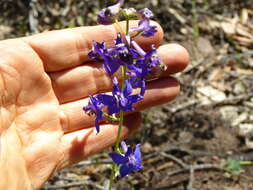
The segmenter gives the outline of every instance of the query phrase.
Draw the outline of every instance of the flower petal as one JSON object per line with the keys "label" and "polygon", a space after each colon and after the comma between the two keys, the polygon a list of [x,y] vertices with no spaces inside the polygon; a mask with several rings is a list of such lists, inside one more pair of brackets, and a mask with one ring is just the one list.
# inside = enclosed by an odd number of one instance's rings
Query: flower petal
{"label": "flower petal", "polygon": [[128,149],[127,145],[126,145],[125,141],[121,141],[121,143],[120,143],[123,151],[125,152],[123,153],[126,153]]}
{"label": "flower petal", "polygon": [[119,164],[125,164],[128,160],[129,159],[124,156],[115,152],[111,152],[113,153],[109,153],[109,155],[112,159],[114,163]]}
{"label": "flower petal", "polygon": [[128,147],[127,152],[125,154],[126,157],[128,157],[132,154],[134,153],[132,148],[130,147]]}
{"label": "flower petal", "polygon": [[129,173],[133,171],[133,168],[128,166],[125,164],[121,166],[120,169],[120,174],[122,178],[129,174]]}
{"label": "flower petal", "polygon": [[100,132],[99,121],[97,117],[95,120],[95,125],[97,133],[98,134]]}
{"label": "flower petal", "polygon": [[140,144],[138,144],[137,143],[136,148],[134,152],[134,156],[136,159],[135,171],[136,170],[138,170],[142,168],[142,162],[141,157]]}
{"label": "flower petal", "polygon": [[130,95],[132,92],[132,86],[129,80],[125,80],[125,87],[123,93],[125,97],[126,95],[126,97]]}
{"label": "flower petal", "polygon": [[101,98],[102,103],[105,105],[110,105],[114,104],[114,97],[110,95],[104,94],[99,94],[99,98]]}

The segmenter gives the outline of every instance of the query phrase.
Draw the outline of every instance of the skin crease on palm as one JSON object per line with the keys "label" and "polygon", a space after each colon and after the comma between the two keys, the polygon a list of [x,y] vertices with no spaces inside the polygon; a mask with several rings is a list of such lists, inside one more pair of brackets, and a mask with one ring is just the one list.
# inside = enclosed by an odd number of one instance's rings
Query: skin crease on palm
{"label": "skin crease on palm", "polygon": [[[0,116],[1,120],[0,135],[0,189],[22,190],[39,189],[55,171],[71,165],[109,147],[114,143],[117,132],[117,124],[101,123],[101,131],[97,136],[94,127],[94,118],[87,115],[82,111],[82,107],[88,103],[88,95],[103,92],[109,92],[111,88],[111,80],[101,68],[101,63],[92,62],[87,55],[92,45],[92,39],[100,42],[104,41],[112,45],[117,33],[116,26],[102,26],[84,27],[48,32],[28,37],[0,41],[0,67],[1,105]],[[122,138],[126,138],[139,128],[141,122],[140,115],[137,111],[171,101],[179,94],[179,83],[169,75],[182,71],[188,63],[189,59],[188,53],[182,46],[175,44],[170,44],[159,46],[163,38],[163,31],[157,23],[158,31],[154,37],[148,38],[137,37],[137,42],[146,50],[154,43],[158,48],[158,54],[167,66],[167,70],[160,74],[158,78],[147,83],[148,89],[143,100],[135,106],[137,112],[126,114]],[[137,25],[137,21],[133,21],[131,25]]]}

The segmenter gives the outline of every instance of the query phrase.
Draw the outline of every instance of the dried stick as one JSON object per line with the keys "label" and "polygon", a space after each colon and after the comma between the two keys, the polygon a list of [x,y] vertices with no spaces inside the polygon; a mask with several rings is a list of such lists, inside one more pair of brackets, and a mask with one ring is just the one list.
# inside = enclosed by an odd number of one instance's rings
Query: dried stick
{"label": "dried stick", "polygon": [[[197,171],[198,170],[222,170],[222,171],[224,170],[222,166],[221,165],[205,164],[199,164],[201,165],[197,165],[193,166],[193,170]],[[191,167],[189,167],[187,168],[180,169],[170,172],[168,172],[167,175],[170,176],[176,175],[180,173],[184,173],[190,171]]]}
{"label": "dried stick", "polygon": [[187,190],[193,190],[194,176],[194,166],[191,165],[190,168],[190,173],[189,182],[187,188]]}
{"label": "dried stick", "polygon": [[160,155],[161,155],[172,160],[182,167],[183,168],[188,168],[188,165],[186,164],[181,160],[170,154],[164,153],[166,152],[161,152]]}

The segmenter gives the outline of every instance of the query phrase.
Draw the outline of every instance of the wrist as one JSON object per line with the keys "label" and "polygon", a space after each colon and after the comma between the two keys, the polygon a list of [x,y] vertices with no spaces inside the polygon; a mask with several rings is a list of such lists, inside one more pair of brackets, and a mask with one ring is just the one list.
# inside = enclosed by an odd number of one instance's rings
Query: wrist
{"label": "wrist", "polygon": [[26,167],[26,164],[21,154],[19,150],[21,149],[19,148],[17,144],[12,142],[13,137],[9,135],[7,131],[6,131],[1,134],[0,139],[0,189],[9,190],[33,190],[30,179],[29,178]]}

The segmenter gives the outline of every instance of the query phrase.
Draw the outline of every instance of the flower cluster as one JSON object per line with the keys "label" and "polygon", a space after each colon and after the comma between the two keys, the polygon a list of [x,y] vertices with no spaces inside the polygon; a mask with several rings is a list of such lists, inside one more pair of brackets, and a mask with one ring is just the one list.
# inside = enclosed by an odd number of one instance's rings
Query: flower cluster
{"label": "flower cluster", "polygon": [[[133,8],[129,9],[125,9],[121,8],[125,0],[119,0],[116,4],[106,8],[101,11],[98,16],[98,23],[106,25],[114,23],[123,18],[127,24],[127,31],[119,33],[118,34],[113,47],[108,48],[105,42],[100,43],[95,41],[93,43],[93,48],[89,53],[90,58],[103,63],[103,68],[112,79],[113,89],[111,94],[104,93],[91,96],[89,100],[88,105],[83,108],[86,113],[95,115],[95,127],[98,134],[100,131],[99,122],[107,118],[116,120],[117,121],[124,120],[121,117],[123,112],[134,111],[133,104],[140,101],[144,98],[146,83],[145,85],[145,80],[152,72],[156,67],[161,66],[161,61],[158,56],[154,45],[151,46],[149,51],[144,51],[134,39],[136,36],[140,35],[144,37],[152,37],[157,31],[156,26],[152,25],[150,20],[153,16],[153,13],[147,8],[137,11]],[[128,148],[125,142],[121,142],[121,149],[116,147],[116,152],[110,153],[110,156],[116,164],[121,165],[120,172],[121,177],[123,177],[134,170],[139,170],[142,168],[141,159],[140,145],[137,145],[135,151],[131,148]],[[133,19],[140,19],[137,27],[129,28],[129,21]],[[120,80],[116,77],[121,70],[121,75]],[[119,134],[116,140],[119,140]]]}
{"label": "flower cluster", "polygon": [[[146,52],[133,40],[130,41],[130,44],[124,43],[121,34],[119,33],[117,38],[115,41],[115,46],[111,48],[107,48],[104,42],[100,43],[94,41],[93,50],[89,54],[90,57],[98,61],[102,60],[104,69],[112,78],[113,84],[113,88],[112,95],[104,94],[100,94],[90,97],[90,100],[88,106],[84,107],[84,111],[88,113],[96,114],[96,120],[95,125],[98,133],[99,131],[99,121],[104,119],[102,112],[102,108],[107,107],[108,113],[110,115],[119,113],[121,111],[133,111],[132,104],[142,100],[145,92],[145,79],[152,71],[152,69],[160,65],[160,60],[157,54],[156,50],[154,46],[152,46],[150,51]],[[124,87],[125,88],[121,89],[117,78],[112,75],[118,71],[120,67],[126,68],[126,78],[124,81]],[[139,94],[132,95],[133,88],[139,88],[141,89]]]}
{"label": "flower cluster", "polygon": [[121,144],[122,149],[124,153],[123,155],[115,152],[110,153],[109,155],[115,163],[121,165],[120,172],[121,177],[123,177],[134,170],[139,170],[142,168],[141,153],[140,148],[140,144],[136,145],[136,149],[134,151],[132,148],[128,147],[124,141],[122,141]]}

